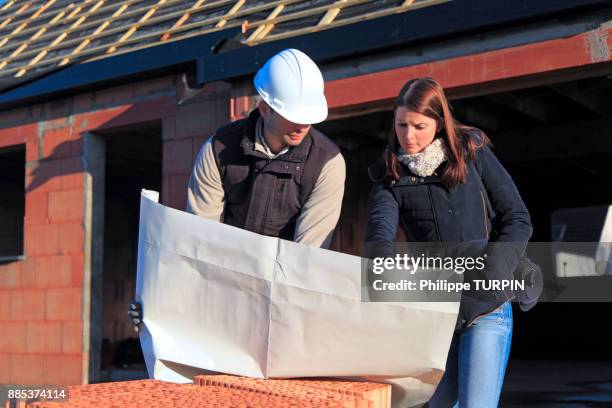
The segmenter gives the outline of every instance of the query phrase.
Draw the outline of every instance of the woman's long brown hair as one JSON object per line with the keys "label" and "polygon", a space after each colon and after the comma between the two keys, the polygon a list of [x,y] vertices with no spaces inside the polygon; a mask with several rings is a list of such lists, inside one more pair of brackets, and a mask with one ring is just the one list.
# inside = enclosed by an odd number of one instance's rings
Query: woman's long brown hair
{"label": "woman's long brown hair", "polygon": [[[489,138],[479,129],[461,124],[453,117],[450,107],[443,90],[439,83],[430,77],[411,79],[402,88],[395,102],[394,112],[400,107],[425,115],[435,120],[439,132],[437,136],[445,139],[447,150],[447,164],[441,176],[443,183],[450,188],[454,187],[465,181],[467,173],[467,162],[475,158],[476,150],[482,146],[490,144]],[[403,175],[403,169],[397,157],[399,145],[395,131],[392,131],[389,142],[384,152],[383,157],[385,168],[385,176],[397,181]]]}

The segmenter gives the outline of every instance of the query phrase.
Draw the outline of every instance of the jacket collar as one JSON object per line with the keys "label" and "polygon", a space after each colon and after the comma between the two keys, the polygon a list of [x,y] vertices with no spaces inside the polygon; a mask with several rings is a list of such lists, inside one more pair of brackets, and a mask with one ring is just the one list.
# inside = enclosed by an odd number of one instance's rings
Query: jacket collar
{"label": "jacket collar", "polygon": [[[255,150],[255,139],[257,122],[260,117],[259,109],[254,109],[245,120],[246,122],[243,128],[243,135],[241,143],[241,147],[244,155],[268,159],[268,157],[262,153]],[[291,162],[301,163],[306,160],[312,144],[312,137],[310,131],[298,146],[288,148],[288,152],[279,156],[272,160],[279,160]]]}

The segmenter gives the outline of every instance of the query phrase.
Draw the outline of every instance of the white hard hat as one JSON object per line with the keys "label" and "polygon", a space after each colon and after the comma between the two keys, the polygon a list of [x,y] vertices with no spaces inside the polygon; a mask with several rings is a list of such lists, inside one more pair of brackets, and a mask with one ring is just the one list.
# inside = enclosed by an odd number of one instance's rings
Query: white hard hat
{"label": "white hard hat", "polygon": [[318,67],[307,55],[296,49],[287,49],[272,56],[257,73],[254,80],[254,84],[257,91],[262,98],[271,108],[289,121],[300,124],[313,124],[321,122],[327,118],[328,112],[327,104],[324,93],[324,80]]}

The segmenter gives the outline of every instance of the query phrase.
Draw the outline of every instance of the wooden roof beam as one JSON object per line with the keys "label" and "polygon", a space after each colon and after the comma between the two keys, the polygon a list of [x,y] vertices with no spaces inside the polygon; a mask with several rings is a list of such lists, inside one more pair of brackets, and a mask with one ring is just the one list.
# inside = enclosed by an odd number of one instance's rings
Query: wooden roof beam
{"label": "wooden roof beam", "polygon": [[106,52],[107,54],[115,52],[119,46],[133,35],[137,31],[141,24],[145,22],[157,11],[159,6],[166,2],[166,0],[159,0],[157,4],[149,9],[145,14],[138,22],[138,23],[129,28],[122,36],[118,41],[117,44],[109,48]]}
{"label": "wooden roof beam", "polygon": [[[263,38],[274,28],[274,23],[268,23],[259,26],[252,32],[246,41],[255,41]],[[271,12],[266,19],[267,20],[275,19],[282,11],[285,7],[285,4],[279,4]]]}
{"label": "wooden roof beam", "polygon": [[99,34],[105,30],[111,23],[115,19],[123,13],[129,6],[127,3],[124,3],[114,12],[112,16],[103,22],[89,37],[84,40],[70,53],[70,57],[63,58],[58,65],[61,66],[68,64],[74,56],[78,55],[79,53],[91,43],[91,39]]}
{"label": "wooden roof beam", "polygon": [[[69,35],[70,31],[79,26],[88,16],[82,16],[70,26],[69,30],[66,30],[59,35],[54,40],[48,47],[43,50],[34,58],[29,62],[25,68],[21,68],[15,75],[15,77],[20,77],[24,75],[31,67],[35,65],[42,59],[52,50],[59,44]],[[92,9],[96,10],[104,4],[105,0],[101,0],[92,7]],[[77,7],[78,8],[69,15],[75,15],[83,8]]]}
{"label": "wooden roof beam", "polygon": [[246,0],[238,0],[226,14],[223,19],[222,19],[214,26],[217,28],[221,28],[225,26],[230,18],[232,18],[244,4],[245,4]]}
{"label": "wooden roof beam", "polygon": [[[167,41],[170,37],[173,30],[181,26],[188,20],[191,15],[192,14],[188,12],[184,14],[173,24],[173,26],[160,37],[160,41]],[[191,10],[197,9],[199,7],[203,4],[205,0],[197,0],[190,9]]]}
{"label": "wooden roof beam", "polygon": [[[39,28],[39,30],[26,41],[22,43],[19,47],[10,54],[8,58],[0,62],[0,69],[4,68],[9,63],[22,53],[32,42],[36,40],[46,32],[48,26],[44,26]],[[60,10],[54,17],[50,22],[50,24],[54,23],[58,21],[66,15],[66,11]]]}
{"label": "wooden roof beam", "polygon": [[329,24],[333,22],[337,16],[341,11],[341,6],[342,4],[347,2],[347,0],[340,0],[335,3],[340,7],[330,8],[325,14],[319,21],[317,25],[318,26],[328,25]]}

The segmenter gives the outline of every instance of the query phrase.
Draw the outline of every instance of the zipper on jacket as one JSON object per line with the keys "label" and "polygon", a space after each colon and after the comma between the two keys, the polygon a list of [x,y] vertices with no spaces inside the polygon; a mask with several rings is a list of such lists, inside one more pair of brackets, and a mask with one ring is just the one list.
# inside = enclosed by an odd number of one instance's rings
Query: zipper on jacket
{"label": "zipper on jacket", "polygon": [[441,247],[442,247],[442,245],[441,241],[442,241],[439,229],[438,224],[437,218],[435,212],[434,204],[431,193],[430,184],[427,184],[427,189],[428,195],[430,202],[432,213],[434,220],[434,225],[437,237]]}
{"label": "zipper on jacket", "polygon": [[488,240],[489,237],[489,234],[487,222],[487,209],[484,194],[482,190],[480,190],[481,195],[481,199],[483,207],[483,216],[484,224],[485,236]]}

